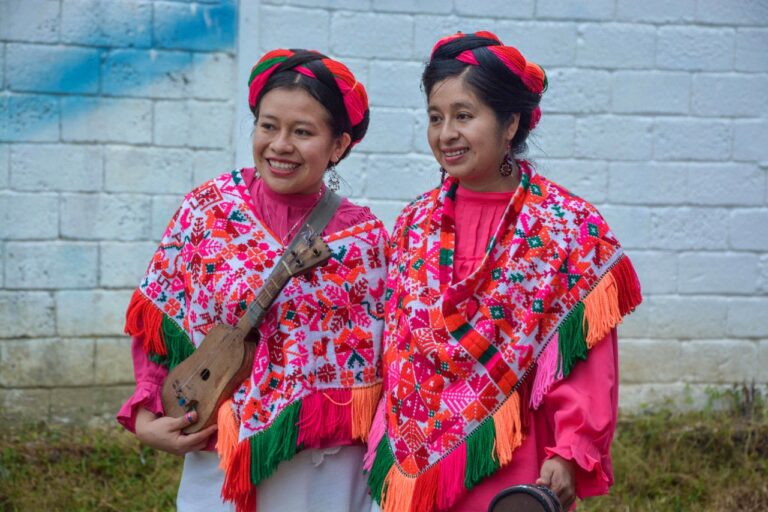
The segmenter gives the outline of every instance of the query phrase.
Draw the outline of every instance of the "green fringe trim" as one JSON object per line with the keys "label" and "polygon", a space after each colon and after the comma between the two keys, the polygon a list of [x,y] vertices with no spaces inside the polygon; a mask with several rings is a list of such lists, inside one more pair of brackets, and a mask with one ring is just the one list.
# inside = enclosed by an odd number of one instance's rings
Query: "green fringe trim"
{"label": "green fringe trim", "polygon": [[478,427],[466,440],[466,455],[465,486],[467,490],[471,489],[483,479],[495,473],[499,468],[499,462],[494,449],[496,436],[495,425],[490,417]]}
{"label": "green fringe trim", "polygon": [[568,376],[576,363],[577,359],[586,360],[588,349],[586,339],[588,332],[588,327],[584,319],[584,313],[585,307],[583,302],[579,302],[574,308],[566,319],[560,326],[558,330],[558,347],[559,351],[558,368],[558,372],[562,371],[563,378]]}
{"label": "green fringe trim", "polygon": [[250,437],[251,449],[251,482],[256,485],[271,475],[281,462],[291,459],[300,449],[297,445],[299,415],[302,402],[298,401],[291,404],[284,409],[269,428],[260,434]]}
{"label": "green fringe trim", "polygon": [[386,477],[395,461],[393,453],[390,448],[387,435],[385,434],[380,441],[376,449],[376,456],[372,467],[368,476],[368,484],[371,491],[372,497],[376,503],[381,503],[382,497],[385,492],[384,483]]}
{"label": "green fringe trim", "polygon": [[170,319],[167,315],[163,314],[161,326],[166,346],[167,355],[161,355],[154,353],[149,354],[150,360],[171,370],[187,358],[194,352],[195,348],[184,331],[180,328],[176,322]]}

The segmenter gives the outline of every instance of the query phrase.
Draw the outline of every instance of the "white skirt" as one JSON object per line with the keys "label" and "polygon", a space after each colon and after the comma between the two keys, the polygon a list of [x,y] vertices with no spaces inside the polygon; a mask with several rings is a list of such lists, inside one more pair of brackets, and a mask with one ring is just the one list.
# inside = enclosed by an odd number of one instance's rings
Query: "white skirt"
{"label": "white skirt", "polygon": [[[371,502],[362,468],[364,447],[356,445],[319,450],[305,450],[295,455],[293,459],[281,463],[272,475],[257,486],[257,512],[304,512],[370,512]],[[234,506],[222,502],[220,493],[225,473],[218,467],[219,459],[215,452],[193,452],[186,455],[176,503],[178,512],[234,512]]]}

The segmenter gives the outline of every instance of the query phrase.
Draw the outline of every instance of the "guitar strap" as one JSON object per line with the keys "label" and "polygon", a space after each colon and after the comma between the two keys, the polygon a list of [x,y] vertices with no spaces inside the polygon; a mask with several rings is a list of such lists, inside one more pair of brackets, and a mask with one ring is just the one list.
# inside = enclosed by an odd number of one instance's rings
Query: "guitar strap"
{"label": "guitar strap", "polygon": [[328,224],[338,208],[341,202],[341,197],[330,189],[326,188],[323,195],[313,209],[302,227],[286,249],[285,253],[288,253],[296,247],[302,238],[306,240],[315,235],[320,235]]}

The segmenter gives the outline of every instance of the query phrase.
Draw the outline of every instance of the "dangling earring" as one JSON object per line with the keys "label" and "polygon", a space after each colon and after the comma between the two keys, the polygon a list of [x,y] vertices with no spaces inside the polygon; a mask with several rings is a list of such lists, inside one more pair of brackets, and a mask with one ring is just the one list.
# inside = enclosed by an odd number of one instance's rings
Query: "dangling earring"
{"label": "dangling earring", "polygon": [[446,170],[442,167],[440,167],[441,177],[441,184],[445,181],[446,175]]}
{"label": "dangling earring", "polygon": [[515,169],[515,165],[516,165],[510,156],[511,145],[512,144],[508,143],[504,158],[499,168],[499,174],[504,177],[507,177],[512,175]]}
{"label": "dangling earring", "polygon": [[327,184],[328,188],[335,192],[339,191],[340,185],[340,178],[335,168],[335,164],[333,163],[327,168],[326,172],[328,180]]}

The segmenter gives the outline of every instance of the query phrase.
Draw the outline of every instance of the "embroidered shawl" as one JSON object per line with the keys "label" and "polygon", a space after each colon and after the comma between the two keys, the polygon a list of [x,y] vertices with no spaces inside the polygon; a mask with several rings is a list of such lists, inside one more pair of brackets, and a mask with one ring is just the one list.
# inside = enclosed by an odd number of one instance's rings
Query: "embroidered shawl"
{"label": "embroidered shawl", "polygon": [[[381,338],[384,322],[384,307],[386,230],[379,221],[368,221],[324,237],[332,252],[330,261],[305,276],[291,278],[269,310],[259,328],[260,340],[250,377],[219,410],[218,449],[226,476],[222,496],[235,503],[238,510],[254,509],[256,485],[302,448],[331,446],[366,440],[381,388]],[[166,230],[144,278],[133,296],[127,315],[126,332],[142,336],[147,355],[170,369],[190,355],[215,324],[235,325],[265,281],[286,247],[254,215],[250,195],[240,172],[236,170],[208,182],[188,194]]]}
{"label": "embroidered shawl", "polygon": [[[555,350],[556,364],[543,388],[568,375],[578,359],[586,359],[589,349],[641,302],[640,289],[634,269],[607,224],[594,207],[538,174],[529,162],[520,161],[521,181],[507,208],[479,267],[463,281],[451,284],[454,248],[454,202],[458,182],[451,178],[407,207],[399,217],[392,240],[386,295],[384,395],[372,426],[366,463],[372,495],[385,511],[447,509],[466,491],[511,461],[515,450],[522,443],[528,398],[521,396],[526,381],[546,347]],[[467,301],[471,299],[480,305],[471,318],[465,315]]]}

